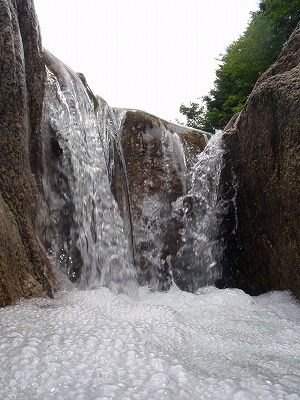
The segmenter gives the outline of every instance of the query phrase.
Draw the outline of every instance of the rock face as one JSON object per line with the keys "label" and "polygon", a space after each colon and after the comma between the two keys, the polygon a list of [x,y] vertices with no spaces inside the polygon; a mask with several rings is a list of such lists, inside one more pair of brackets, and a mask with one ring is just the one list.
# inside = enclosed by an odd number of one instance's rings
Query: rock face
{"label": "rock face", "polygon": [[147,284],[154,289],[163,290],[168,289],[173,276],[176,283],[180,286],[182,282],[177,278],[171,266],[175,264],[178,251],[182,245],[180,231],[182,227],[179,220],[174,217],[172,203],[189,190],[189,173],[197,155],[206,147],[206,137],[198,132],[169,123],[151,115],[140,111],[127,111],[124,118],[121,137],[126,165],[132,215],[135,259],[139,272],[139,284]]}
{"label": "rock face", "polygon": [[33,175],[38,160],[39,130],[42,106],[45,74],[39,33],[32,0],[4,0],[0,2],[1,58],[0,77],[1,81],[0,100],[0,223],[0,305],[4,306],[15,302],[21,297],[52,295],[52,287],[50,282],[55,283],[50,264],[36,237],[34,225],[36,214],[36,203],[37,185]]}
{"label": "rock face", "polygon": [[227,245],[224,256],[225,277],[222,284],[229,286],[236,286],[251,294],[257,294],[271,290],[289,290],[300,299],[300,128],[300,24],[287,43],[277,61],[258,81],[243,111],[231,121],[225,129],[224,141],[227,147],[226,166],[223,172],[223,192],[228,201],[229,213],[224,225]]}

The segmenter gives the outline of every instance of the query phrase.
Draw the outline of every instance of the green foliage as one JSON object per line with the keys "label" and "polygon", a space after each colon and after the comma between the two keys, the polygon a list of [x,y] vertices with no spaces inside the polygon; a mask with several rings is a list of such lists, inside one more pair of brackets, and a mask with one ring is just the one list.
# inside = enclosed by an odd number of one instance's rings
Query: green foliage
{"label": "green foliage", "polygon": [[299,0],[262,0],[260,4],[260,11],[266,15],[274,31],[274,35],[275,43],[278,47],[279,51],[283,42],[287,40],[295,28],[300,19],[300,4]]}
{"label": "green foliage", "polygon": [[220,64],[217,70],[213,89],[202,100],[201,105],[191,101],[190,106],[180,105],[180,112],[187,117],[188,126],[213,132],[224,127],[234,114],[242,109],[258,78],[277,58],[284,43],[296,26],[300,16],[299,0],[262,0],[259,11],[252,13],[252,17],[247,29],[242,36],[228,47],[225,53],[220,59]]}
{"label": "green foliage", "polygon": [[187,126],[189,127],[196,128],[196,129],[204,124],[203,116],[204,114],[204,107],[199,105],[199,104],[194,102],[190,102],[189,106],[186,106],[182,104],[179,109],[182,114],[186,116],[187,120]]}

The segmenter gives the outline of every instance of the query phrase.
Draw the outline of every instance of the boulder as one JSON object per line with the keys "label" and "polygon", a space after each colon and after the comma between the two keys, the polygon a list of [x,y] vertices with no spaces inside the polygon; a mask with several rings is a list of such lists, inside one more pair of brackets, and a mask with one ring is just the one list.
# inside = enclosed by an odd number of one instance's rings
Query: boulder
{"label": "boulder", "polygon": [[289,290],[300,299],[300,131],[300,24],[291,36],[274,65],[261,76],[241,113],[233,118],[225,129],[224,140],[226,148],[225,165],[222,175],[222,192],[228,204],[228,214],[222,227],[226,244],[223,261],[224,277],[219,286],[236,286],[251,294],[256,295],[271,290]]}
{"label": "boulder", "polygon": [[164,290],[168,289],[173,277],[177,284],[181,286],[180,278],[176,279],[173,268],[176,264],[176,258],[182,244],[180,231],[182,227],[179,219],[174,217],[174,211],[171,205],[180,197],[187,193],[189,189],[190,170],[195,161],[197,156],[206,146],[206,136],[201,132],[169,123],[154,116],[141,111],[126,111],[121,130],[121,138],[126,165],[132,217],[135,259],[138,269],[139,284],[148,285],[153,289]]}
{"label": "boulder", "polygon": [[13,303],[22,297],[52,295],[53,285],[55,286],[55,279],[49,261],[38,241],[35,232],[35,224],[38,187],[33,174],[38,160],[39,136],[39,130],[43,98],[45,74],[39,29],[32,0],[3,0],[0,4],[0,30],[1,64],[0,77],[1,81],[0,100],[0,189],[1,237],[0,244],[1,248],[0,257],[0,306]]}

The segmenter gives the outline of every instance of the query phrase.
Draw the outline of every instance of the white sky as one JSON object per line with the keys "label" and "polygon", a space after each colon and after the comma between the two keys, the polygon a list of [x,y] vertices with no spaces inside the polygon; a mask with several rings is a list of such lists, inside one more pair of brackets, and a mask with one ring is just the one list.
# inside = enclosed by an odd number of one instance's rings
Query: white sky
{"label": "white sky", "polygon": [[180,103],[187,104],[206,94],[212,89],[218,62],[216,58],[225,51],[226,47],[246,29],[250,16],[249,12],[258,10],[258,0],[101,0],[34,0],[36,10],[41,27],[43,46],[71,67],[75,71],[84,73],[92,90],[104,98],[112,107],[137,108],[173,121],[177,118],[184,122],[184,118],[179,112]]}

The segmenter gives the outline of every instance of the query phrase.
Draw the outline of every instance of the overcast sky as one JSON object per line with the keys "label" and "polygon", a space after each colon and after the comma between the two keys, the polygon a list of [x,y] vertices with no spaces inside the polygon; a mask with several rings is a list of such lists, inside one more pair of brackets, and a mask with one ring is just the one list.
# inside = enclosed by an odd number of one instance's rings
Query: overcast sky
{"label": "overcast sky", "polygon": [[111,106],[141,109],[173,122],[177,118],[184,122],[184,118],[178,111],[181,103],[187,103],[207,94],[212,87],[218,62],[216,58],[225,51],[226,47],[246,29],[250,16],[250,12],[258,9],[259,0],[68,0],[34,0],[36,10],[41,27],[43,46],[77,72],[83,72],[94,92],[103,97]]}

